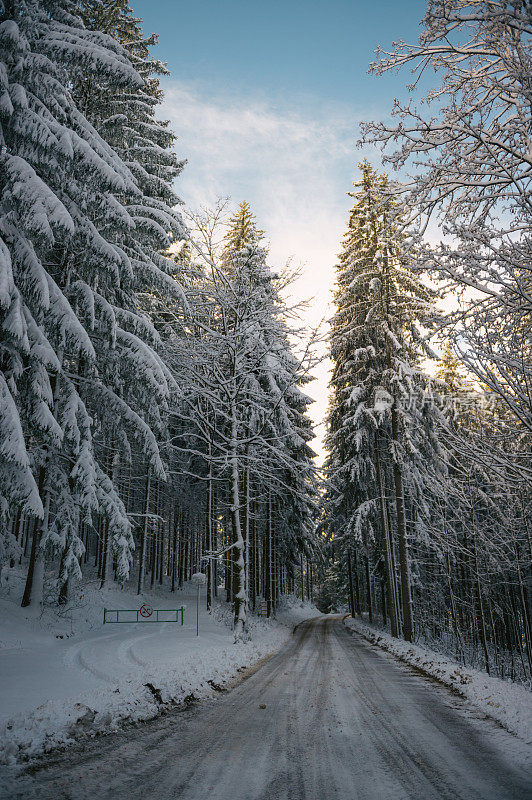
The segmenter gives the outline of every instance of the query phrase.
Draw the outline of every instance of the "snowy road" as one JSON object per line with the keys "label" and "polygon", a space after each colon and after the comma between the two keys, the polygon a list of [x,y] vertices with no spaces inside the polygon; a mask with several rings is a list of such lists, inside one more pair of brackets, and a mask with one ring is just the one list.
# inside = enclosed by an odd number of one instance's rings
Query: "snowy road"
{"label": "snowy road", "polygon": [[10,791],[9,798],[52,800],[171,800],[334,800],[402,800],[408,798],[423,800],[493,800],[530,798],[532,783],[523,763],[526,746],[457,698],[346,630],[339,619],[323,618],[300,624],[292,641],[248,678],[225,695],[184,712],[176,712],[132,730],[89,743],[58,758],[51,765],[19,780]]}

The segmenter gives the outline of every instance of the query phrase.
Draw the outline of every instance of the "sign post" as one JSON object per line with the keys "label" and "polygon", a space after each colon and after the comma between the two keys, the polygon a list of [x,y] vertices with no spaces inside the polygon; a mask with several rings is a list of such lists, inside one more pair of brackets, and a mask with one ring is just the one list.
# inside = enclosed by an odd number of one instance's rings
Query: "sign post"
{"label": "sign post", "polygon": [[199,610],[200,592],[201,586],[205,585],[207,581],[207,576],[203,573],[199,572],[195,573],[191,576],[191,582],[197,586],[197,627],[197,636],[199,636]]}

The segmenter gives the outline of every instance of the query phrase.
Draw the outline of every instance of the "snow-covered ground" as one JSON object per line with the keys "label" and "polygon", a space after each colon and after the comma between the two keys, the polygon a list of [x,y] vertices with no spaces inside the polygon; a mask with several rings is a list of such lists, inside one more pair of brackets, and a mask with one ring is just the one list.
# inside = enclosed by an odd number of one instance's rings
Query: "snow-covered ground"
{"label": "snow-covered ground", "polygon": [[391,653],[403,661],[421,670],[459,693],[480,709],[488,716],[497,721],[508,730],[527,742],[532,742],[532,694],[525,686],[489,676],[484,672],[465,667],[427,648],[397,639],[358,620],[347,617],[344,621],[346,625],[374,644]]}
{"label": "snow-covered ground", "polygon": [[[15,585],[0,600],[0,763],[13,763],[66,744],[80,736],[113,730],[124,720],[137,721],[152,718],[166,708],[217,693],[222,685],[244,669],[280,647],[289,637],[295,624],[319,613],[314,607],[293,601],[280,613],[276,621],[253,619],[249,640],[234,645],[228,609],[220,604],[211,615],[200,608],[200,635],[196,637],[196,588],[190,587],[170,594],[167,589],[158,588],[139,597],[132,588],[100,590],[95,581],[79,587],[74,600],[61,616],[49,609],[40,616],[19,607],[20,587]],[[144,602],[155,608],[175,608],[185,604],[184,624],[164,623],[102,624],[103,609],[138,609]]]}

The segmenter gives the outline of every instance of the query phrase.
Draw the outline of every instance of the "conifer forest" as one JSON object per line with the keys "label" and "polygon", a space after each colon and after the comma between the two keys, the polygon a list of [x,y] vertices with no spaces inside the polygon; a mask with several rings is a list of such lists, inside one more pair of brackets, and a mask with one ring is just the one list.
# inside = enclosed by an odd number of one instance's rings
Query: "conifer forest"
{"label": "conifer forest", "polygon": [[[135,0],[0,0],[0,617],[13,627],[0,628],[0,670],[34,698],[10,711],[0,736],[0,764],[13,765],[78,739],[77,729],[101,731],[124,720],[140,721],[183,701],[187,708],[259,659],[279,650],[252,678],[232,690],[267,719],[270,701],[254,681],[277,662],[293,627],[301,650],[293,650],[307,681],[318,674],[328,624],[344,647],[383,648],[452,688],[524,740],[532,677],[532,9],[528,0],[431,0],[419,2],[417,42],[390,45],[375,29],[370,77],[375,84],[398,75],[404,92],[378,120],[366,110],[352,136],[351,171],[343,177],[350,207],[333,256],[329,312],[318,327],[308,321],[314,299],[300,290],[306,274],[297,253],[283,262],[272,255],[273,234],[247,198],[221,196],[216,202],[197,206],[180,198],[191,155],[181,147],[179,123],[165,119],[165,88],[174,76],[158,54],[158,37],[137,14]],[[106,779],[74,772],[60,792],[53,770],[36,783],[6,785],[7,798],[207,797],[212,783],[222,799],[330,800],[333,782],[345,798],[525,797],[532,786],[522,777],[488,779],[465,766],[461,794],[421,777],[375,778],[380,789],[353,782],[342,767],[353,758],[343,739],[331,745],[330,776],[291,784],[289,765],[269,784],[256,764],[251,738],[242,740],[241,789],[214,762],[220,741],[201,764],[206,776],[162,778],[148,729],[148,761],[163,783],[150,784],[148,765],[135,785],[113,783],[122,762],[113,754]],[[108,626],[134,605],[154,621],[153,611],[180,610],[183,633],[170,616],[141,647],[139,611],[134,625]],[[52,688],[58,661],[82,670],[84,686]],[[316,419],[315,375],[328,368],[326,417]],[[62,711],[34,717],[33,707],[60,699]],[[226,727],[213,704],[203,730]],[[54,642],[31,666],[32,652],[46,635]],[[341,3],[349,15],[369,13],[365,3]],[[12,664],[1,655],[27,646],[31,649]],[[81,691],[110,692],[92,703]],[[321,717],[304,730],[327,730]]]}

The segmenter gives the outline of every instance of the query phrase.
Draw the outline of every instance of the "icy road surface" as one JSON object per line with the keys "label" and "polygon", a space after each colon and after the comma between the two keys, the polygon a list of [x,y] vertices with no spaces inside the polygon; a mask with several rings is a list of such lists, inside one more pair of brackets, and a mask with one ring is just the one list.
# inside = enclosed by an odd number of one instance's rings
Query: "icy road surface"
{"label": "icy road surface", "polygon": [[15,782],[8,797],[45,800],[171,800],[334,800],[443,800],[523,800],[532,796],[532,784],[525,762],[527,746],[451,694],[348,631],[338,619],[322,618],[301,623],[289,644],[228,693],[183,712],[175,712],[134,729],[83,744]]}

